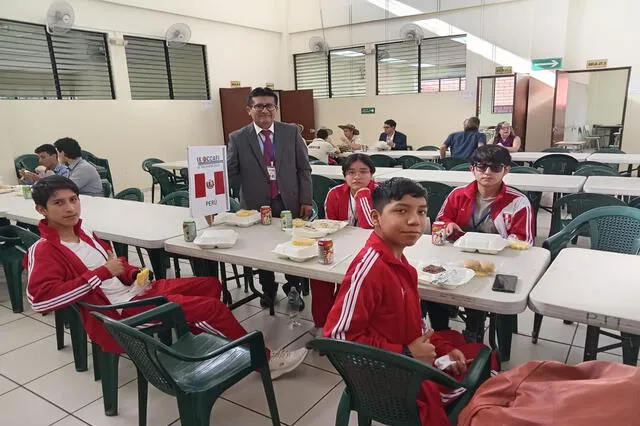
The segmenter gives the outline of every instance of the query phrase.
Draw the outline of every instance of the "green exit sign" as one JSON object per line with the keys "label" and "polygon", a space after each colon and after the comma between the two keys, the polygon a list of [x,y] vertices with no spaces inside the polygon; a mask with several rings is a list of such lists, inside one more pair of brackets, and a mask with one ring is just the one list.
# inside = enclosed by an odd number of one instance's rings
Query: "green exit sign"
{"label": "green exit sign", "polygon": [[361,114],[375,114],[375,107],[364,107],[362,108],[361,109]]}
{"label": "green exit sign", "polygon": [[543,70],[558,69],[562,67],[562,58],[543,58],[541,59],[532,59],[531,63],[532,63],[531,69],[535,71],[536,70]]}

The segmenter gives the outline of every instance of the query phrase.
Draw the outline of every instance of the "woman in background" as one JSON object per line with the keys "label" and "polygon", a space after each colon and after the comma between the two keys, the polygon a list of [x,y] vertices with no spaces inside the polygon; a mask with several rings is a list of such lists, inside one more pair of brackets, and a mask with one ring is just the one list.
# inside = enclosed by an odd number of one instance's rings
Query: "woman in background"
{"label": "woman in background", "polygon": [[510,152],[516,152],[520,151],[521,145],[521,139],[517,136],[516,136],[510,123],[505,121],[500,123],[496,127],[495,132],[495,137],[491,143],[503,146],[505,148]]}

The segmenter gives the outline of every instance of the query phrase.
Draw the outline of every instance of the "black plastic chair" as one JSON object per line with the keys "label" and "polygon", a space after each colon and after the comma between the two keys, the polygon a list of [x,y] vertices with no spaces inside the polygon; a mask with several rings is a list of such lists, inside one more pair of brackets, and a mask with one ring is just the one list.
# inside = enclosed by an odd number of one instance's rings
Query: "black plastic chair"
{"label": "black plastic chair", "polygon": [[459,158],[451,157],[446,157],[440,161],[443,167],[447,170],[451,170],[453,167],[461,164],[465,164],[469,162],[468,159]]}
{"label": "black plastic chair", "polygon": [[422,181],[418,183],[427,190],[428,198],[427,209],[429,218],[432,224],[434,223],[439,212],[446,199],[454,188],[448,185],[438,182],[426,181]]}
{"label": "black plastic chair", "polygon": [[569,155],[559,154],[550,154],[540,158],[533,163],[532,167],[538,169],[542,170],[543,174],[564,175],[570,175],[574,173],[578,167],[579,161]]}
{"label": "black plastic chair", "polygon": [[470,164],[472,163],[464,162],[466,163],[462,163],[455,165],[449,169],[447,170],[454,171],[470,171],[472,165]]}
{"label": "black plastic chair", "polygon": [[14,159],[14,164],[17,178],[19,179],[22,177],[19,172],[21,169],[25,169],[29,171],[34,172],[35,168],[39,166],[39,156],[36,154],[24,154],[19,156]]}
{"label": "black plastic chair", "polygon": [[[153,164],[163,163],[164,161],[157,158],[148,158],[142,161],[142,168],[145,172],[150,173],[150,169]],[[155,185],[159,183],[156,178],[152,175],[151,174],[152,180],[151,192],[152,196],[152,203],[156,202],[155,201]]]}
{"label": "black plastic chair", "polygon": [[427,161],[422,161],[422,162],[415,164],[408,168],[412,169],[433,170],[445,170],[445,168],[440,164],[435,162]]}
{"label": "black plastic chair", "polygon": [[111,185],[111,196],[114,196],[115,194],[113,187],[113,180],[108,159],[100,158],[89,152],[82,149],[81,153],[81,157],[94,166],[98,172],[101,179],[106,179]]}
{"label": "black plastic chair", "polygon": [[[116,194],[114,198],[119,199],[132,201],[139,202],[144,202],[144,195],[140,189],[136,188],[128,188],[123,190]],[[117,246],[117,253],[126,257],[128,257],[128,245],[120,243],[113,243],[115,249]],[[141,267],[146,267],[142,252],[140,247],[136,247],[136,251],[138,255]]]}
{"label": "black plastic chair", "polygon": [[412,155],[405,155],[396,159],[396,165],[401,165],[403,169],[407,169],[412,167],[413,165],[418,164],[423,162],[425,161],[420,158]]}
{"label": "black plastic chair", "polygon": [[[595,153],[610,154],[625,154],[625,152],[615,147],[607,147],[601,148],[596,150]],[[632,164],[629,164],[626,171],[619,172],[620,175],[631,176],[634,169]],[[617,171],[619,170],[619,164],[606,164]]]}
{"label": "black plastic chair", "polygon": [[599,166],[597,165],[585,165],[579,167],[574,173],[574,175],[583,176],[619,176],[618,172],[610,167],[606,165]]}
{"label": "black plastic chair", "polygon": [[179,191],[188,191],[188,185],[183,184],[179,183],[175,175],[168,171],[158,167],[149,167],[149,173],[156,179],[160,186],[161,192],[161,198],[167,197],[170,194]]}
{"label": "black plastic chair", "polygon": [[325,218],[325,210],[324,205],[326,198],[327,194],[331,188],[339,184],[335,180],[319,175],[312,175],[313,199],[318,207],[318,218],[323,219]]}
{"label": "black plastic chair", "polygon": [[103,190],[103,195],[106,199],[111,197],[113,193],[113,189],[111,184],[110,183],[107,179],[101,179],[101,182]]}
{"label": "black plastic chair", "polygon": [[417,151],[439,151],[439,147],[435,146],[423,146],[419,148],[418,147]]}
{"label": "black plastic chair", "polygon": [[395,159],[387,155],[383,154],[371,154],[370,158],[376,167],[393,167],[397,164],[396,163]]}

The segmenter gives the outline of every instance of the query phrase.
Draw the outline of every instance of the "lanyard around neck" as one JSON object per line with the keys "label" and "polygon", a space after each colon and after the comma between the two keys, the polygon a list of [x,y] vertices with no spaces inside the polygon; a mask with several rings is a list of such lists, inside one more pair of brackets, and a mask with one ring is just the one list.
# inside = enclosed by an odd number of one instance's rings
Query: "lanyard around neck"
{"label": "lanyard around neck", "polygon": [[474,204],[472,211],[472,218],[471,216],[473,231],[477,231],[479,227],[480,226],[490,217],[493,203],[492,202],[489,206],[488,212],[482,217],[478,223],[476,223],[475,218],[476,204]]}

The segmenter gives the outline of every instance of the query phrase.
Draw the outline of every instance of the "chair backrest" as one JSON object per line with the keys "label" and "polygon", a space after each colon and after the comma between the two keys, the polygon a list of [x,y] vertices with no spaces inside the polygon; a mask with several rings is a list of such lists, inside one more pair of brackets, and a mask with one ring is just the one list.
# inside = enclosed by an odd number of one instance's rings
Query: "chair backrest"
{"label": "chair backrest", "polygon": [[418,183],[427,190],[428,198],[428,206],[427,210],[428,214],[432,225],[434,223],[439,212],[446,199],[454,188],[448,185],[438,182],[426,181],[422,181]]}
{"label": "chair backrest", "polygon": [[408,168],[413,169],[434,170],[445,170],[445,168],[440,164],[435,162],[427,161],[423,161],[415,164]]}
{"label": "chair backrest", "polygon": [[611,195],[590,193],[577,193],[564,196],[555,201],[552,208],[552,213],[549,236],[551,236],[559,232],[565,227],[574,219],[586,212],[599,207],[608,206],[626,206],[625,202]]}
{"label": "chair backrest", "polygon": [[624,154],[625,152],[616,147],[615,147],[609,146],[611,147],[600,148],[595,151],[595,153],[605,153],[620,154]]}
{"label": "chair backrest", "polygon": [[40,236],[28,230],[15,225],[5,225],[0,227],[0,242],[8,242],[12,245],[18,245],[25,251],[41,238]]}
{"label": "chair backrest", "polygon": [[577,169],[579,162],[574,158],[568,155],[560,154],[550,154],[540,158],[533,163],[533,168],[541,169],[544,174],[567,175],[571,175]]}
{"label": "chair backrest", "polygon": [[628,205],[631,207],[640,208],[640,197],[636,197],[632,199],[628,202]]}
{"label": "chair backrest", "polygon": [[19,156],[14,159],[14,163],[16,172],[16,174],[20,179],[19,169],[26,169],[34,173],[35,168],[39,166],[39,156],[36,154],[24,154]]}
{"label": "chair backrest", "polygon": [[142,168],[145,172],[149,172],[150,167],[154,164],[163,163],[164,161],[160,159],[156,158],[148,158],[142,161]]}
{"label": "chair backrest", "polygon": [[325,218],[324,203],[326,199],[327,194],[331,188],[339,184],[335,180],[319,175],[312,175],[313,199],[317,204],[318,210],[318,216],[321,220]]}
{"label": "chair backrest", "polygon": [[471,163],[467,163],[469,162],[465,163],[458,164],[454,166],[449,169],[451,171],[470,171],[471,165]]}
{"label": "chair backrest", "polygon": [[95,166],[102,167],[108,170],[110,175],[110,168],[109,163],[107,159],[98,157],[91,153],[87,151],[82,150],[81,153],[81,157]]}
{"label": "chair backrest", "polygon": [[571,221],[562,231],[546,240],[543,246],[551,251],[553,259],[566,244],[585,230],[590,238],[590,249],[638,255],[640,251],[640,209],[626,206],[606,206],[592,209],[581,214]]}
{"label": "chair backrest", "polygon": [[309,162],[314,161],[318,161],[318,158],[317,158],[313,156],[310,155],[308,156]]}
{"label": "chair backrest", "polygon": [[542,172],[538,169],[532,167],[524,166],[515,166],[510,169],[510,173],[525,174],[541,174]]}
{"label": "chair backrest", "polygon": [[144,195],[140,189],[136,188],[128,188],[121,191],[115,195],[115,199],[120,199],[140,202],[144,202]]}
{"label": "chair backrest", "polygon": [[189,191],[177,191],[172,193],[171,193],[164,197],[160,200],[159,204],[162,204],[183,207],[189,207]]}
{"label": "chair backrest", "polygon": [[590,161],[583,161],[579,163],[578,168],[578,169],[583,167],[586,166],[602,166],[613,167],[609,164],[607,164],[600,162],[596,161],[592,161],[588,160]]}
{"label": "chair backrest", "polygon": [[401,165],[403,169],[411,168],[412,165],[418,164],[424,161],[420,158],[412,155],[405,155],[396,159],[396,164],[397,164]]}
{"label": "chair backrest", "polygon": [[311,160],[309,161],[310,165],[328,165],[327,163],[319,160]]}
{"label": "chair backrest", "polygon": [[230,198],[230,212],[234,213],[241,209],[240,204],[238,200],[234,198]]}
{"label": "chair backrest", "polygon": [[156,181],[160,184],[161,192],[162,197],[165,197],[171,193],[175,191],[175,187],[176,183],[175,180],[175,176],[170,172],[161,168],[157,167],[150,167],[148,171]]}
{"label": "chair backrest", "polygon": [[577,169],[574,173],[574,175],[585,176],[619,176],[618,172],[610,167],[606,165],[599,166],[597,165],[585,165],[587,166],[582,166]]}
{"label": "chair backrest", "polygon": [[381,154],[372,154],[374,155],[370,155],[370,158],[376,167],[394,167],[396,163],[394,158],[391,157],[387,155]]}
{"label": "chair backrest", "polygon": [[467,159],[451,157],[447,157],[443,159],[442,158],[441,162],[443,166],[446,170],[450,170],[456,165],[468,163]]}
{"label": "chair backrest", "polygon": [[378,348],[353,342],[331,339],[313,339],[307,346],[318,351],[326,356],[344,380],[351,404],[350,409],[358,412],[358,414],[384,424],[401,425],[420,425],[416,400],[422,381],[427,379],[439,382],[443,380],[452,381],[445,374],[434,368],[411,358]]}
{"label": "chair backrest", "polygon": [[435,146],[423,146],[419,148],[418,147],[417,151],[439,151],[439,147]]}
{"label": "chair backrest", "polygon": [[318,218],[318,206],[314,199],[313,201],[312,199],[312,211],[311,215],[308,219],[308,221],[312,221]]}
{"label": "chair backrest", "polygon": [[106,179],[101,179],[102,186],[103,190],[103,196],[107,198],[111,197],[112,193],[112,186],[110,182]]}
{"label": "chair backrest", "polygon": [[552,147],[542,150],[542,152],[559,153],[567,153],[571,152],[566,148],[558,147]]}

